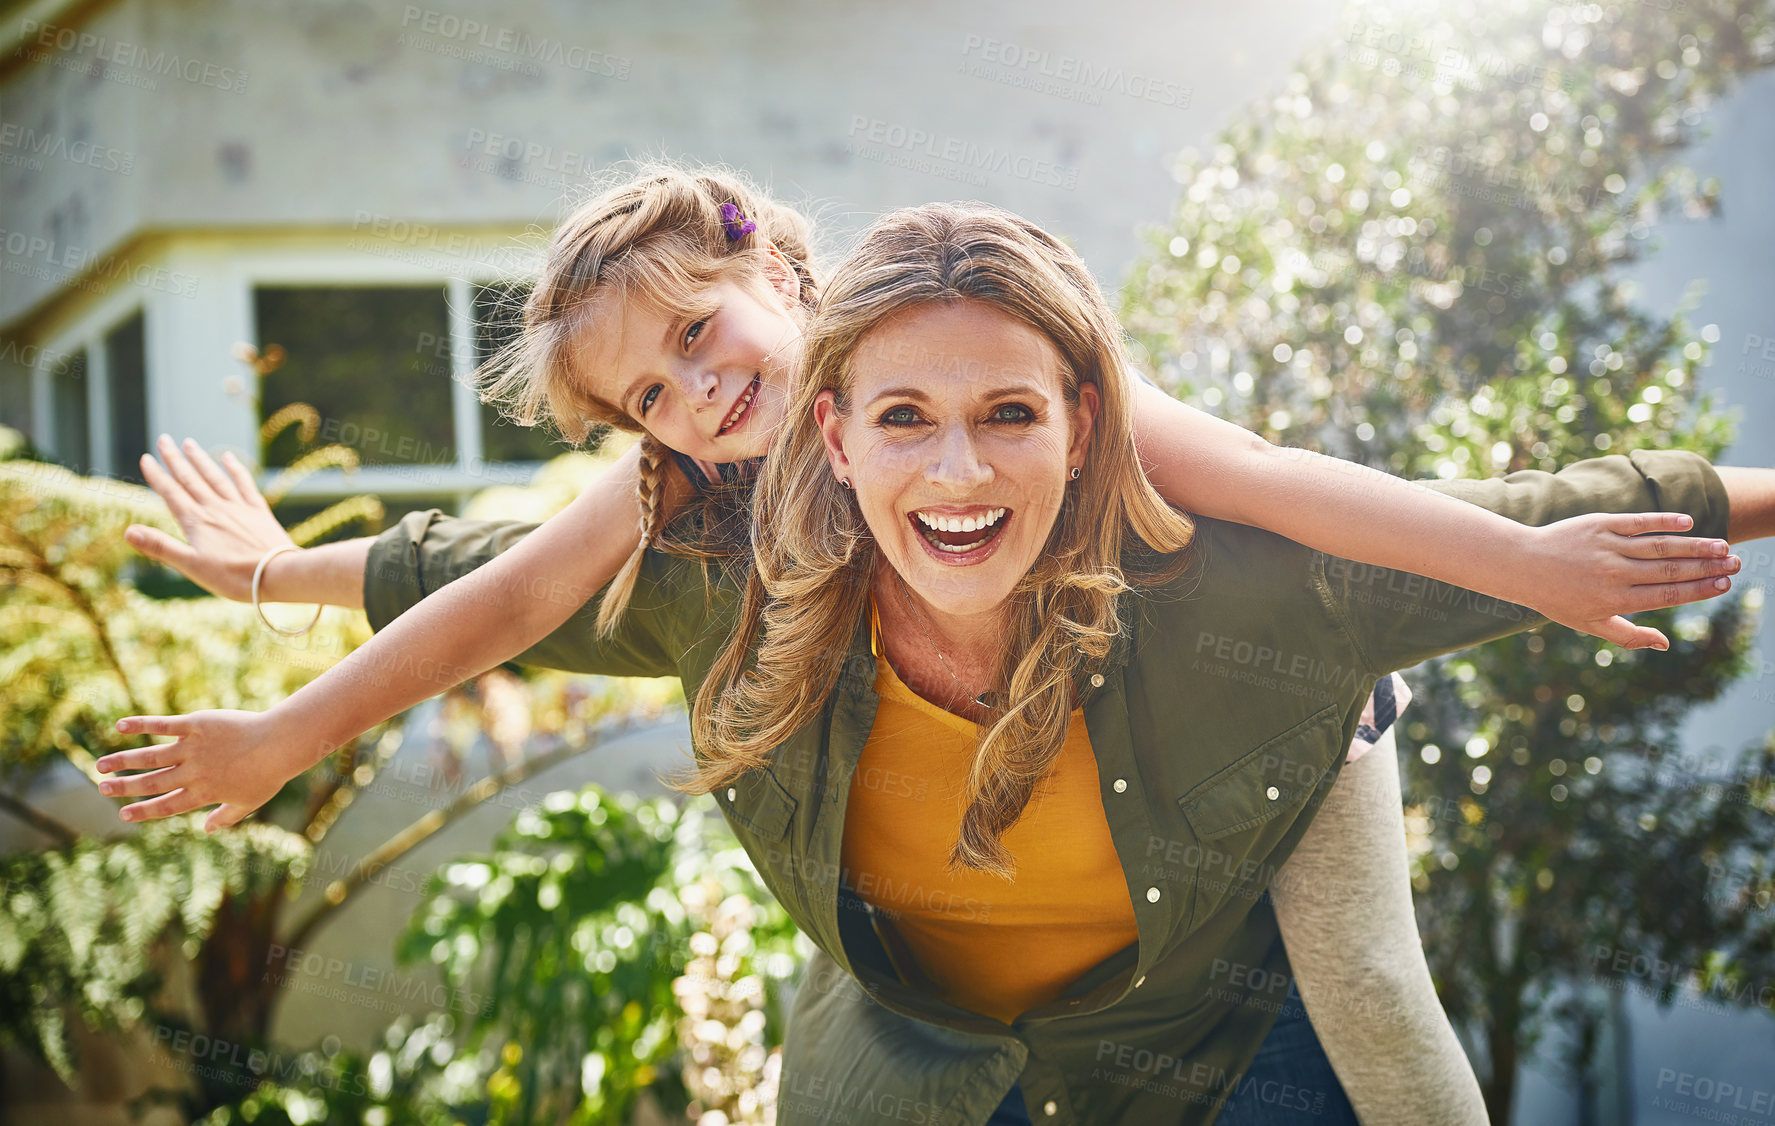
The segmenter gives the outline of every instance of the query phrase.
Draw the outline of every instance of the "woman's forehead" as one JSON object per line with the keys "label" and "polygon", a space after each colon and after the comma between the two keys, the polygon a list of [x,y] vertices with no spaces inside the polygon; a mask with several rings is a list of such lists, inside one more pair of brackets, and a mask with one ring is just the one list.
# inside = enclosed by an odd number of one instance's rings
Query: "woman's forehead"
{"label": "woman's forehead", "polygon": [[940,384],[954,390],[965,384],[982,393],[1013,383],[1032,384],[1056,395],[1061,389],[1063,365],[1058,351],[1044,334],[1018,318],[986,302],[969,300],[925,304],[897,313],[870,331],[859,343],[850,367],[859,389],[909,381],[919,384]]}

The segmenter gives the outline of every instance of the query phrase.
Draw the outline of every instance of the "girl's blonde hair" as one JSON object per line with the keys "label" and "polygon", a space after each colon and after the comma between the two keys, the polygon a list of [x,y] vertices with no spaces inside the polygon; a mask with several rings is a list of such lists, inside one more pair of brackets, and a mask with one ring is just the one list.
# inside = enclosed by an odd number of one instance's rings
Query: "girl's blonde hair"
{"label": "girl's blonde hair", "polygon": [[[1135,455],[1131,389],[1119,326],[1085,265],[1072,250],[1025,220],[990,206],[935,204],[891,213],[878,221],[832,277],[804,339],[802,374],[756,487],[751,524],[753,565],[745,569],[741,624],[697,693],[691,721],[700,759],[683,788],[704,793],[744,771],[768,765],[774,747],[820,716],[867,608],[874,568],[886,564],[856,502],[832,473],[812,411],[817,395],[831,389],[841,416],[851,410],[852,361],[869,333],[900,312],[933,302],[978,301],[1014,317],[1048,338],[1062,359],[1064,400],[1076,406],[1081,382],[1095,382],[1101,401],[1080,478],[1069,486],[1048,541],[1010,597],[999,683],[1009,685],[1004,712],[983,733],[967,782],[965,811],[949,863],[1010,876],[1014,865],[1000,838],[1017,820],[1066,741],[1074,678],[1090,661],[1106,657],[1118,632],[1117,599],[1132,586],[1165,581],[1182,573],[1195,527],[1150,486]],[[761,637],[756,663],[746,668],[753,640]]]}
{"label": "girl's blonde hair", "polygon": [[737,282],[768,298],[766,246],[775,245],[797,276],[800,305],[810,312],[817,300],[820,280],[811,262],[811,221],[799,211],[775,201],[741,177],[725,170],[649,163],[627,181],[602,192],[576,209],[551,236],[541,277],[523,301],[520,332],[480,370],[481,395],[522,426],[549,425],[567,441],[578,446],[598,424],[641,434],[639,492],[642,542],[610,584],[599,613],[598,630],[607,635],[629,602],[644,551],[660,539],[667,450],[619,407],[592,393],[577,362],[585,332],[620,331],[621,326],[599,323],[591,297],[605,289],[674,316],[709,314],[709,290],[721,281]]}

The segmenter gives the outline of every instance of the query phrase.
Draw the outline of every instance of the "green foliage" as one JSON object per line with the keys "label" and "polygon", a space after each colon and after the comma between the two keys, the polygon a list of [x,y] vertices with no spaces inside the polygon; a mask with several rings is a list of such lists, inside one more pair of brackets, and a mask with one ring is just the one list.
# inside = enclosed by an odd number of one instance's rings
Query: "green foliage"
{"label": "green foliage", "polygon": [[[1620,267],[1635,260],[1663,210],[1710,215],[1718,190],[1672,162],[1712,98],[1775,57],[1769,8],[1741,1],[1551,7],[1513,0],[1479,9],[1359,4],[1348,10],[1340,44],[1307,57],[1275,96],[1236,119],[1208,154],[1185,153],[1174,170],[1185,191],[1125,289],[1125,320],[1157,376],[1182,395],[1282,443],[1315,448],[1412,477],[1480,477],[1637,449],[1684,448],[1715,458],[1731,441],[1732,422],[1696,384],[1716,332],[1638,309]],[[1493,1117],[1507,1121],[1515,1062],[1550,1020],[1591,1021],[1594,1013],[1550,1006],[1555,984],[1590,979],[1598,948],[1667,957],[1691,985],[1771,972],[1771,921],[1752,895],[1692,895],[1673,905],[1671,888],[1706,888],[1710,873],[1769,853],[1771,747],[1721,755],[1708,784],[1671,755],[1682,714],[1742,674],[1758,600],[1734,597],[1701,611],[1640,615],[1673,637],[1669,654],[1627,652],[1554,628],[1430,665],[1404,728],[1422,747],[1407,778],[1423,855],[1420,892],[1427,949],[1450,1015],[1486,1040]]]}
{"label": "green foliage", "polygon": [[592,787],[549,795],[498,838],[490,855],[460,859],[443,869],[399,944],[402,961],[435,964],[459,1011],[395,1022],[367,1058],[331,1046],[263,1061],[260,1086],[204,1119],[203,1126],[242,1123],[373,1123],[383,1125],[470,1121],[504,1125],[626,1123],[643,1097],[667,1112],[721,1110],[731,1122],[769,1122],[774,1102],[774,1051],[783,1030],[785,985],[806,958],[805,942],[759,881],[738,844],[704,802],[683,812],[670,800],[643,801]]}
{"label": "green foliage", "polygon": [[180,818],[146,824],[138,834],[108,843],[84,838],[67,850],[16,852],[0,857],[0,888],[5,889],[0,917],[0,1043],[22,1048],[47,1059],[65,1080],[73,1081],[75,1063],[68,1049],[65,1022],[70,1007],[91,1028],[118,1028],[141,1018],[161,985],[153,964],[162,942],[174,942],[184,958],[195,956],[226,896],[237,899],[274,892],[303,874],[312,853],[304,837],[258,823],[227,834],[205,835],[194,818]]}

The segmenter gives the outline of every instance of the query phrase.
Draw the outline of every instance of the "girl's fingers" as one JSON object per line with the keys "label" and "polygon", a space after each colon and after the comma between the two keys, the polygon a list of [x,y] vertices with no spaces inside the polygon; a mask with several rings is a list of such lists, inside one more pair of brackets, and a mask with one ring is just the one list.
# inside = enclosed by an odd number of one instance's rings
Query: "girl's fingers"
{"label": "girl's fingers", "polygon": [[110,753],[97,761],[96,768],[102,773],[113,773],[125,770],[150,770],[179,765],[184,759],[181,742],[170,743]]}
{"label": "girl's fingers", "polygon": [[1657,512],[1653,513],[1631,513],[1607,514],[1603,520],[1604,526],[1622,535],[1634,536],[1657,532],[1683,532],[1692,528],[1693,520],[1687,513]]}
{"label": "girl's fingers", "polygon": [[189,463],[169,435],[162,434],[157,441],[157,449],[168,471],[189,495],[195,504],[206,505],[216,500],[216,495],[205,480]]}
{"label": "girl's fingers", "polygon": [[221,499],[238,501],[240,497],[233,481],[210,457],[207,452],[193,439],[187,438],[181,448],[188,459],[216,494]]}
{"label": "girl's fingers", "polygon": [[226,803],[214,810],[206,817],[203,828],[206,833],[213,833],[221,829],[231,827],[237,824],[253,811],[250,809],[236,804]]}
{"label": "girl's fingers", "polygon": [[1736,555],[1723,558],[1670,559],[1659,562],[1649,561],[1636,561],[1629,564],[1626,574],[1629,581],[1636,585],[1654,585],[1664,582],[1685,582],[1734,574],[1741,568],[1741,561]]}
{"label": "girl's fingers", "polygon": [[133,822],[164,818],[189,812],[203,804],[190,794],[188,790],[180,789],[164,795],[123,807],[119,812],[120,819]]}
{"label": "girl's fingers", "polygon": [[1588,631],[1594,635],[1626,649],[1648,648],[1663,651],[1669,648],[1668,638],[1661,632],[1651,627],[1637,626],[1624,617],[1616,615]]}
{"label": "girl's fingers", "polygon": [[183,783],[173,776],[179,772],[178,764],[147,773],[106,780],[100,784],[100,791],[107,796],[139,797],[163,794],[180,787]]}
{"label": "girl's fingers", "polygon": [[237,491],[241,498],[262,508],[269,509],[250,471],[229,451],[223,451],[222,464],[234,483]]}
{"label": "girl's fingers", "polygon": [[1690,581],[1639,586],[1634,587],[1632,599],[1626,612],[1630,613],[1663,608],[1697,602],[1723,594],[1730,589],[1731,579],[1723,577]]}
{"label": "girl's fingers", "polygon": [[159,735],[182,737],[192,732],[191,716],[179,715],[177,716],[138,716],[126,717],[117,721],[116,728],[119,733]]}
{"label": "girl's fingers", "polygon": [[1667,535],[1626,536],[1618,544],[1618,549],[1623,556],[1639,559],[1693,558],[1695,557],[1724,558],[1730,553],[1729,544],[1723,540]]}

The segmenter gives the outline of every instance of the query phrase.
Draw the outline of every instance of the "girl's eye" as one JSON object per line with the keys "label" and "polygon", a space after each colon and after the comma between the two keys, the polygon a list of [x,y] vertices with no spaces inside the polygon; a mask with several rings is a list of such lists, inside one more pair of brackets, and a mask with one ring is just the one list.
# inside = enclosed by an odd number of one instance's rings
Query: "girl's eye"
{"label": "girl's eye", "polygon": [[650,387],[644,392],[639,405],[640,413],[644,416],[657,397],[663,385],[655,384]]}
{"label": "girl's eye", "polygon": [[893,427],[904,427],[916,424],[916,412],[910,406],[898,406],[890,409],[881,416],[879,421],[883,425]]}
{"label": "girl's eye", "polygon": [[708,323],[706,319],[697,321],[690,325],[685,332],[684,344],[687,349],[700,335],[702,331]]}
{"label": "girl's eye", "polygon": [[994,410],[993,421],[1018,423],[1032,421],[1034,416],[1030,409],[1020,404],[1005,404]]}

